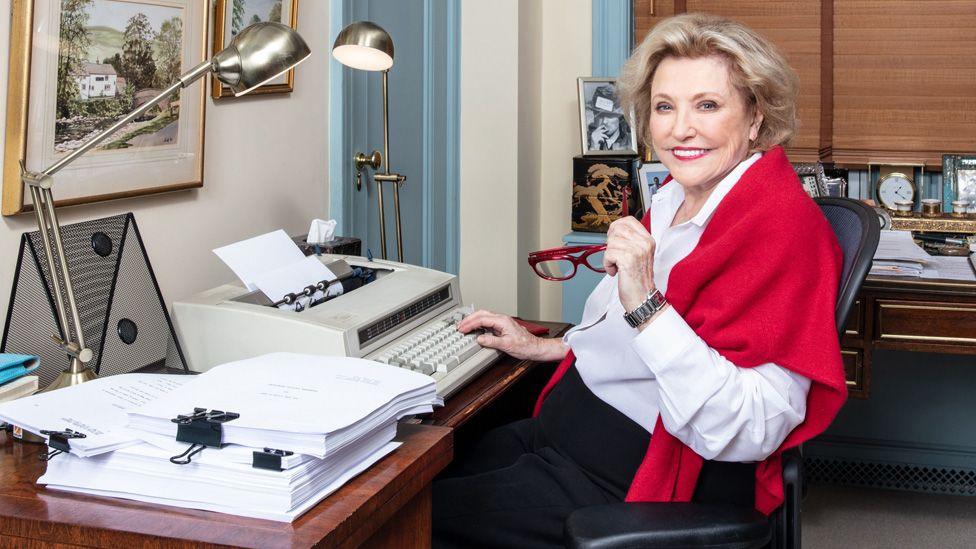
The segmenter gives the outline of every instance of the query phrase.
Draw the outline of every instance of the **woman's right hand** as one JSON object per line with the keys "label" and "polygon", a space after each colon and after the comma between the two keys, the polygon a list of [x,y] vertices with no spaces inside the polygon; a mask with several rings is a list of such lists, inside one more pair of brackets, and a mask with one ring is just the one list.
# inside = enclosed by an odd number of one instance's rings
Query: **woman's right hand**
{"label": "woman's right hand", "polygon": [[457,326],[459,331],[466,334],[482,328],[485,332],[476,337],[478,342],[482,347],[494,348],[519,359],[526,359],[540,361],[552,361],[561,360],[568,351],[568,347],[559,339],[544,339],[531,334],[511,317],[482,310],[478,310],[462,319]]}

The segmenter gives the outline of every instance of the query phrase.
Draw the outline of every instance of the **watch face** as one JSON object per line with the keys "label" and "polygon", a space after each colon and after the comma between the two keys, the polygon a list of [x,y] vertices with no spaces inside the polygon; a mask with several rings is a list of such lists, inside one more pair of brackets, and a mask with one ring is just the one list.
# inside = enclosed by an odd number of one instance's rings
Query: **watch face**
{"label": "watch face", "polygon": [[904,200],[914,201],[915,190],[912,181],[902,174],[892,173],[880,180],[878,184],[878,197],[883,206],[891,210],[895,210],[895,201]]}

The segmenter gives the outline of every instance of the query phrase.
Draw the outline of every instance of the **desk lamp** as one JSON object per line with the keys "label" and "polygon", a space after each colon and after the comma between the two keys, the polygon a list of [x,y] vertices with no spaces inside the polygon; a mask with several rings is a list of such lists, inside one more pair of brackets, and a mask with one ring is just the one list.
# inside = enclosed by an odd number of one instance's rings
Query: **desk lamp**
{"label": "desk lamp", "polygon": [[[405,182],[405,176],[390,171],[389,150],[389,128],[388,73],[393,64],[394,48],[392,38],[384,29],[369,21],[358,21],[346,26],[338,35],[333,46],[332,54],[340,63],[353,69],[382,72],[384,148],[382,159],[384,163],[384,173],[374,175],[374,179],[377,183],[377,191],[380,227],[381,257],[386,259],[386,243],[383,189],[382,182],[393,182],[393,187],[398,261],[403,262],[401,230],[401,221],[398,190],[401,183]],[[382,157],[376,150],[368,157],[362,153],[358,153],[355,158],[357,169],[357,190],[361,190],[361,170],[367,165],[378,170]]]}
{"label": "desk lamp", "polygon": [[70,356],[70,365],[44,391],[75,385],[95,378],[96,374],[86,365],[93,357],[93,351],[86,346],[79,312],[63,247],[61,233],[52,195],[53,175],[160,102],[209,73],[230,87],[235,96],[243,95],[292,68],[310,55],[310,49],[298,33],[286,25],[272,22],[264,22],[251,25],[242,30],[225,49],[182,75],[176,82],[108,128],[88,140],[77,149],[42,171],[37,172],[27,171],[21,160],[22,181],[29,188],[53,286],[55,307],[64,337],[53,335],[54,342]]}

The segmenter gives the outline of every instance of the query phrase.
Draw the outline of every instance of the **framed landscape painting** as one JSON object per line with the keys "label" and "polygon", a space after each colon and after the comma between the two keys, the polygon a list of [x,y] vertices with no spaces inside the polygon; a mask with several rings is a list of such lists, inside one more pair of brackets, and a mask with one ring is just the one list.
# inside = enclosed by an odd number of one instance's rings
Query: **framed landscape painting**
{"label": "framed landscape painting", "polygon": [[[227,46],[236,34],[250,24],[269,21],[283,23],[297,30],[297,16],[299,0],[215,0],[214,34],[212,54],[215,54]],[[293,68],[285,74],[253,90],[248,94],[289,93],[293,91],[295,69]],[[211,82],[211,95],[214,99],[233,98],[234,96],[229,87],[212,77]]]}
{"label": "framed landscape painting", "polygon": [[[33,209],[20,180],[20,161],[30,170],[44,170],[177,80],[183,72],[206,60],[209,12],[200,0],[14,0],[12,9],[3,186],[3,215],[10,215]],[[202,185],[205,88],[199,81],[159,104],[55,175],[53,190],[58,206],[80,204],[198,187]]]}

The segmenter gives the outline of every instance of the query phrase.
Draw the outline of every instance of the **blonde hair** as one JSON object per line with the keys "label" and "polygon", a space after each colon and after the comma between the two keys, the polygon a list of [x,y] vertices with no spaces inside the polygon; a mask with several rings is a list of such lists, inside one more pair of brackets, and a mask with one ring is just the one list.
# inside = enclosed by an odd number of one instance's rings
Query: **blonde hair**
{"label": "blonde hair", "polygon": [[731,84],[743,95],[749,108],[755,109],[764,116],[756,139],[751,145],[751,150],[765,150],[789,141],[797,130],[796,99],[798,88],[798,78],[785,59],[771,43],[744,25],[722,17],[698,13],[691,13],[665,19],[653,27],[623,67],[617,81],[617,89],[624,112],[633,113],[633,125],[638,139],[646,146],[650,146],[649,121],[652,111],[650,88],[656,70],[662,60],[668,57],[683,58],[698,58],[716,55],[725,58],[729,66]]}

